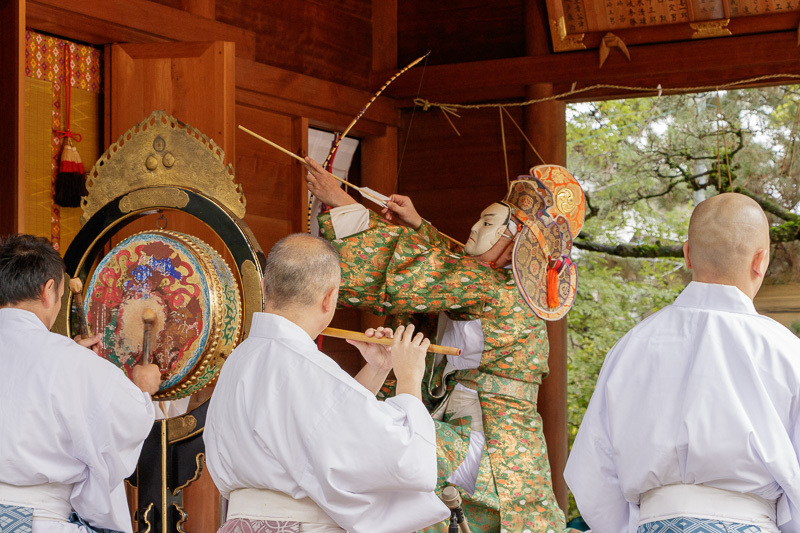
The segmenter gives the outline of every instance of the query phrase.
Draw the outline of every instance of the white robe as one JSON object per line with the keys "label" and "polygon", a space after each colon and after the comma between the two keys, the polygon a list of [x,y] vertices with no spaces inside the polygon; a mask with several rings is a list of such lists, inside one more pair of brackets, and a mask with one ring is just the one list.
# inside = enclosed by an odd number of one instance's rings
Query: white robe
{"label": "white robe", "polygon": [[[151,399],[131,382],[119,368],[66,337],[50,332],[35,314],[21,309],[0,308],[0,483],[25,486],[49,483],[74,484],[70,499],[73,509],[86,521],[94,526],[130,532],[132,528],[123,482],[135,469],[144,439],[151,429],[155,414]],[[78,531],[79,527],[58,522],[34,520],[34,533]]]}
{"label": "white robe", "polygon": [[778,501],[778,525],[783,533],[800,533],[800,422],[800,340],[773,319],[758,315],[750,299],[735,287],[692,282],[674,302],[629,331],[608,354],[569,458],[565,477],[583,516],[595,533],[635,533],[639,514],[639,495],[651,489],[670,484],[701,484]]}
{"label": "white robe", "polygon": [[264,488],[282,492],[297,499],[309,497],[343,528],[354,533],[406,533],[440,521],[450,515],[447,509],[434,493],[437,475],[435,427],[422,402],[410,395],[402,394],[382,402],[345,372],[331,359],[319,351],[310,337],[297,325],[278,315],[255,313],[248,339],[235,349],[222,368],[210,405],[204,433],[207,467],[222,495],[228,497],[231,491],[242,488]]}

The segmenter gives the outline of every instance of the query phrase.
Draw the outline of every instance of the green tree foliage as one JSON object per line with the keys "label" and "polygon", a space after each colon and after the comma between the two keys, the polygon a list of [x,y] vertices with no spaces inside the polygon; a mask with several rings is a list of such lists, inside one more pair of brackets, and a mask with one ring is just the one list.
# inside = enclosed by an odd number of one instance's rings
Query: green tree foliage
{"label": "green tree foliage", "polygon": [[[681,246],[687,234],[689,216],[696,202],[719,193],[733,190],[751,196],[762,205],[770,218],[773,247],[768,284],[797,279],[800,269],[798,241],[800,218],[795,212],[800,201],[800,154],[797,150],[800,93],[797,87],[776,87],[763,89],[574,104],[568,108],[568,166],[587,191],[587,221],[576,243],[575,259],[579,266],[579,291],[569,318],[569,411],[570,439],[574,438],[592,393],[606,353],[635,324],[673,301],[691,277],[683,265]],[[578,514],[571,501],[570,518]]]}

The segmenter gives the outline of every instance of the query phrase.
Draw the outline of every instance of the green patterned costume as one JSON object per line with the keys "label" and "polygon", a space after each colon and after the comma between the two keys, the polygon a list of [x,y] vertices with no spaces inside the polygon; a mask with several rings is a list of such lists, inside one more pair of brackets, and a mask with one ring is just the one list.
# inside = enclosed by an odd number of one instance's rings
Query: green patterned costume
{"label": "green patterned costume", "polygon": [[[521,533],[559,533],[565,530],[565,519],[552,490],[550,469],[540,416],[536,408],[537,395],[542,379],[548,372],[548,344],[544,322],[536,317],[517,291],[511,270],[497,269],[454,250],[435,228],[425,222],[416,230],[390,224],[370,212],[369,229],[346,238],[336,239],[329,213],[319,217],[322,236],[332,242],[342,257],[342,281],[339,298],[340,305],[383,314],[397,315],[417,313],[436,314],[444,310],[453,321],[480,319],[485,342],[479,369],[457,371],[446,378],[448,391],[458,383],[478,391],[486,442],[474,493],[471,497],[463,491],[464,509],[473,531]],[[447,419],[437,424],[440,487],[465,458],[469,440],[470,418]],[[442,366],[434,366],[430,353],[423,396],[430,402],[430,393],[442,382]],[[444,522],[424,531],[447,531]]]}

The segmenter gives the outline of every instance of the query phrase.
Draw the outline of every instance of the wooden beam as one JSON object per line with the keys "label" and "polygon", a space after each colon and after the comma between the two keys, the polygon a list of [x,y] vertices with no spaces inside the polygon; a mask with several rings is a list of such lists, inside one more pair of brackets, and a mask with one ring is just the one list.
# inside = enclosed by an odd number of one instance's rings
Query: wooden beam
{"label": "wooden beam", "polygon": [[3,83],[0,83],[0,116],[4,116],[4,126],[0,132],[0,154],[5,170],[0,178],[0,184],[4,191],[0,198],[0,237],[25,229],[20,226],[24,215],[22,211],[23,201],[22,187],[24,178],[24,96],[25,4],[23,0],[12,0],[0,3],[0,68],[5,73]]}
{"label": "wooden beam", "polygon": [[[510,87],[522,87],[540,82],[582,87],[599,84],[651,87],[661,84],[663,88],[671,88],[687,91],[695,87],[716,86],[740,80],[779,73],[800,74],[800,50],[797,45],[797,32],[792,31],[768,34],[740,36],[684,42],[633,46],[629,48],[632,60],[628,62],[621,54],[612,53],[602,68],[598,67],[598,56],[595,50],[554,54],[538,57],[523,57],[426,67],[420,96],[433,101],[461,103],[460,94],[468,90],[475,100],[495,100],[498,94],[508,94]],[[387,89],[388,95],[404,99],[403,106],[417,96],[422,70],[412,69]],[[632,92],[608,88],[604,93],[605,98],[633,96]],[[373,75],[372,86],[389,74],[385,72]],[[584,95],[566,99],[568,101],[586,99]],[[778,84],[778,79],[760,83]]]}
{"label": "wooden beam", "polygon": [[[253,107],[289,114],[308,117],[312,124],[328,124],[335,129],[342,129],[357,115],[372,95],[368,92],[271,66],[240,58],[236,61],[236,80],[237,102]],[[398,121],[394,101],[380,96],[372,105],[353,130],[357,134],[384,135],[386,126],[397,126]]]}
{"label": "wooden beam", "polygon": [[171,41],[228,41],[236,43],[236,53],[238,57],[255,58],[255,34],[250,31],[215,21],[205,17],[146,0],[27,0],[26,5],[26,23],[28,27],[76,40],[93,44],[105,44],[119,42],[141,43]]}

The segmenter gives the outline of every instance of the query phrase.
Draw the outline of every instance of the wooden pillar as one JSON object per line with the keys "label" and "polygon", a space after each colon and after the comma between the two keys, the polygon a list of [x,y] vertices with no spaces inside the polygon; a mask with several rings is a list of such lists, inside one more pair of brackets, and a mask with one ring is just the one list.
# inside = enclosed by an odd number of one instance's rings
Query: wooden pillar
{"label": "wooden pillar", "polygon": [[[542,417],[552,475],[554,492],[560,506],[566,511],[568,503],[568,491],[563,475],[568,453],[567,392],[567,317],[561,320],[547,323],[548,336],[550,345],[549,360],[550,373],[543,382],[539,393],[538,410]],[[566,115],[564,102],[549,101],[525,107],[525,126],[526,134],[543,159],[544,163],[566,165]],[[527,87],[527,99],[539,99],[553,94],[552,84],[538,84]],[[543,164],[528,148],[526,155],[526,163],[532,166]]]}
{"label": "wooden pillar", "polygon": [[0,69],[4,74],[3,81],[0,85],[0,116],[4,117],[4,127],[0,129],[0,161],[3,161],[3,170],[0,176],[0,185],[3,189],[3,193],[0,197],[0,236],[22,231],[23,208],[24,153],[24,94],[25,6],[24,0],[8,0],[0,3]]}

